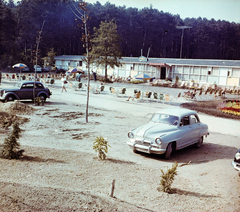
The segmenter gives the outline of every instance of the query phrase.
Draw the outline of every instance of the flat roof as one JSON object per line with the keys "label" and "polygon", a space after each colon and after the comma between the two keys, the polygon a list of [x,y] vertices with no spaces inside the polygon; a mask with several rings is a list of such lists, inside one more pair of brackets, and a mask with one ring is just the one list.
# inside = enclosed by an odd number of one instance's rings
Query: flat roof
{"label": "flat roof", "polygon": [[[141,61],[140,62],[139,57],[122,57],[119,61],[123,63],[131,63],[146,64],[160,66],[168,65],[169,66],[177,65],[182,66],[199,66],[220,67],[225,67],[240,68],[240,60],[220,60],[214,59],[216,60],[210,59],[188,59],[168,58],[150,58],[149,57],[147,61]],[[61,56],[55,56],[56,61],[57,60],[67,60],[72,61],[70,60],[81,61],[86,57],[82,55],[63,55]]]}

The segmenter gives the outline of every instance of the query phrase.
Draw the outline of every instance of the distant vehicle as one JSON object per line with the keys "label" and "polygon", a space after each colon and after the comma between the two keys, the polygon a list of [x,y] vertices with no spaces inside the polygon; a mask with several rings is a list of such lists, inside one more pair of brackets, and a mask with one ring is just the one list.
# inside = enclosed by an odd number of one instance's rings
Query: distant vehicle
{"label": "distant vehicle", "polygon": [[49,66],[47,67],[42,68],[43,73],[44,72],[48,72],[52,70],[52,67]]}
{"label": "distant vehicle", "polygon": [[37,67],[35,64],[34,68],[34,72],[36,69],[37,72],[41,72],[42,70],[41,66],[37,65]]}
{"label": "distant vehicle", "polygon": [[55,71],[56,74],[62,74],[60,73],[65,74],[66,72],[66,70],[62,69],[60,69],[56,68]]}
{"label": "distant vehicle", "polygon": [[22,72],[29,71],[31,70],[27,67],[26,67],[21,70],[24,71]]}
{"label": "distant vehicle", "polygon": [[[0,92],[0,99],[1,101],[5,101],[24,100],[29,99],[33,100],[33,94],[34,82],[28,81],[30,82],[25,82],[16,84],[16,86],[12,88],[1,89]],[[38,97],[40,97],[40,99],[45,101],[47,99],[45,98],[50,98],[50,94],[51,96],[52,94],[48,88],[45,88],[41,82],[36,82],[35,96]]]}
{"label": "distant vehicle", "polygon": [[238,171],[239,178],[240,176],[240,149],[236,152],[233,162],[232,160],[232,164],[235,170]]}
{"label": "distant vehicle", "polygon": [[199,118],[196,112],[191,110],[181,108],[177,109],[166,109],[160,110],[153,114],[150,122],[129,132],[128,136],[130,140],[126,143],[133,149],[133,152],[142,152],[150,154],[164,154],[166,159],[170,158],[172,152],[194,144],[199,149],[202,145],[204,136],[209,135],[208,128],[206,124],[201,123]]}

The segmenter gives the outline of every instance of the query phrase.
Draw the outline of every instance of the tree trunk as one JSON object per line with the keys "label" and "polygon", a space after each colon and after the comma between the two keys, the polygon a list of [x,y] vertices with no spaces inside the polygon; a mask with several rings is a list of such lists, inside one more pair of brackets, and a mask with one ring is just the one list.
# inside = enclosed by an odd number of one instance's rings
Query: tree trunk
{"label": "tree trunk", "polygon": [[105,63],[105,79],[107,79],[107,63]]}

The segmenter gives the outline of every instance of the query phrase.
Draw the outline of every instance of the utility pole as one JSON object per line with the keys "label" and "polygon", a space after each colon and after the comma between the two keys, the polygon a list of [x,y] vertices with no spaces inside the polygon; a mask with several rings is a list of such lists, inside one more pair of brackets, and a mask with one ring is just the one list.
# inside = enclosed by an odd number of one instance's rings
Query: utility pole
{"label": "utility pole", "polygon": [[182,29],[181,42],[180,55],[180,60],[182,57],[182,53],[183,43],[184,29],[193,28],[189,26],[176,26],[177,29]]}

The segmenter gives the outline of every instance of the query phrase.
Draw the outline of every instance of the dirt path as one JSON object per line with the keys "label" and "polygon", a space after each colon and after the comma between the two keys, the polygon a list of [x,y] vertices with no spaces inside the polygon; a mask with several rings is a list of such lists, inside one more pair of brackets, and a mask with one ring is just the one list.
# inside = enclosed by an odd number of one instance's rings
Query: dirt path
{"label": "dirt path", "polygon": [[[22,127],[24,131],[19,141],[25,151],[25,156],[21,161],[0,159],[0,211],[240,211],[239,197],[240,180],[236,173],[231,166],[231,162],[235,153],[239,146],[239,137],[210,130],[210,136],[205,140],[202,148],[198,149],[191,147],[181,150],[173,154],[171,160],[167,161],[162,156],[142,154],[134,154],[126,144],[127,132],[135,127],[147,122],[152,112],[163,106],[147,104],[143,105],[134,103],[128,104],[122,101],[101,100],[113,105],[102,108],[102,102],[98,104],[99,96],[92,96],[90,110],[89,123],[85,123],[85,107],[83,103],[85,96],[81,94],[77,101],[69,97],[63,104],[60,99],[67,96],[56,91],[51,100],[33,114],[22,116],[31,120]],[[158,191],[160,180],[161,170],[171,167],[175,160],[179,163],[178,174],[173,184],[174,191],[172,195]],[[99,161],[92,149],[93,140],[98,136],[103,136],[108,140],[111,147],[106,161]],[[115,199],[109,196],[113,179],[117,182],[114,193]],[[2,142],[7,132],[2,130],[0,135]],[[146,107],[150,109],[140,115],[140,110]],[[135,109],[137,115],[129,113]]]}

